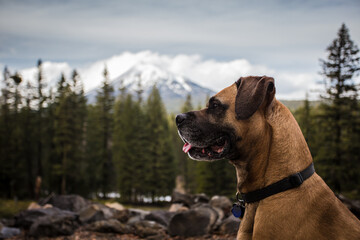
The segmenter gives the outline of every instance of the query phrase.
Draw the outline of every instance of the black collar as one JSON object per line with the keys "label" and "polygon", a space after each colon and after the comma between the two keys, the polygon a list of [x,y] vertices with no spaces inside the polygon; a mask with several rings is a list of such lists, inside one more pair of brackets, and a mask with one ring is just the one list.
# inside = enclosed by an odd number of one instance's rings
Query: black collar
{"label": "black collar", "polygon": [[315,171],[313,163],[311,163],[306,169],[300,172],[298,172],[287,177],[266,187],[247,193],[241,193],[242,199],[243,199],[245,203],[251,203],[259,201],[268,197],[287,190],[298,187],[307,179],[312,176]]}

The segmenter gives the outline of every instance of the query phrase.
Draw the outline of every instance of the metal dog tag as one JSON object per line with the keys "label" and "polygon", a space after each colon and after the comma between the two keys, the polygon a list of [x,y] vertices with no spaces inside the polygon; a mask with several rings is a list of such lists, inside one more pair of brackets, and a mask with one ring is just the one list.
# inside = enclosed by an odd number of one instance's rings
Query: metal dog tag
{"label": "metal dog tag", "polygon": [[233,206],[231,210],[232,214],[237,218],[243,218],[245,211],[245,206],[244,199],[243,201],[240,197],[240,193],[238,191],[236,194],[236,198],[237,202],[233,204]]}
{"label": "metal dog tag", "polygon": [[232,214],[237,218],[243,218],[245,212],[245,208],[239,203],[235,203],[234,205],[233,203],[233,206],[231,210]]}

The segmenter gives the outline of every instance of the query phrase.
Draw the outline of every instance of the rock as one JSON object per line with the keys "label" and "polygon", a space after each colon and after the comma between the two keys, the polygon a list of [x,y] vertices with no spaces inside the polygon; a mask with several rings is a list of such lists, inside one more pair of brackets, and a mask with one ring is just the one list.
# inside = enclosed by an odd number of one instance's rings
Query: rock
{"label": "rock", "polygon": [[233,204],[230,200],[230,199],[225,196],[213,196],[210,201],[209,204],[213,207],[219,208],[223,210],[224,214],[226,217],[230,215],[231,211],[230,213]]}
{"label": "rock", "polygon": [[174,191],[172,195],[172,203],[181,203],[185,206],[189,207],[193,205],[195,203],[193,197],[191,195],[185,194],[179,193],[181,192]]}
{"label": "rock", "polygon": [[94,222],[86,226],[86,229],[92,231],[96,232],[109,233],[113,233],[126,234],[131,233],[131,229],[130,226],[127,225],[122,223],[115,219],[111,219],[107,220],[103,220]]}
{"label": "rock", "polygon": [[16,228],[15,228],[4,226],[0,223],[0,239],[4,239],[13,237],[19,235],[21,233],[20,229]]}
{"label": "rock", "polygon": [[113,202],[111,203],[105,203],[105,207],[106,205],[107,207],[115,209],[119,211],[125,210],[125,207],[119,203],[117,202]]}
{"label": "rock", "polygon": [[129,219],[131,216],[130,210],[126,209],[121,211],[116,211],[114,214],[113,218],[118,220],[119,221],[123,223],[126,223]]}
{"label": "rock", "polygon": [[51,208],[54,207],[50,204],[46,204],[43,206],[42,206],[35,202],[31,202],[28,207],[27,209],[29,210],[34,209],[39,209],[44,208],[42,209]]}
{"label": "rock", "polygon": [[137,216],[132,216],[128,219],[127,224],[131,226],[134,226],[136,223],[141,221],[144,220],[140,215],[135,215]]}
{"label": "rock", "polygon": [[[217,221],[216,222],[214,226],[213,225],[213,229],[214,229],[221,225],[221,224],[225,217],[225,215],[222,209],[216,207],[212,207],[212,209],[216,211],[218,215]],[[230,215],[232,215],[231,213]]]}
{"label": "rock", "polygon": [[31,202],[28,207],[27,209],[29,210],[34,209],[38,209],[42,208],[39,204],[35,202]]}
{"label": "rock", "polygon": [[180,212],[173,216],[170,222],[168,227],[168,231],[171,236],[181,236],[186,237],[206,235],[210,232],[212,227],[216,221],[216,217],[217,213],[209,207],[202,206],[198,206],[193,209],[184,212]]}
{"label": "rock", "polygon": [[[63,210],[62,212],[60,209],[54,208],[59,211],[47,215],[39,217],[31,226],[29,231],[29,235],[36,238],[41,237],[55,237],[61,235],[72,235],[74,231],[78,228],[79,224],[78,219],[78,215],[72,212]],[[50,208],[48,209],[42,209],[45,210],[55,209],[53,208]],[[31,211],[33,210],[28,210]]]}
{"label": "rock", "polygon": [[161,239],[164,239],[165,233],[165,227],[153,221],[143,220],[134,224],[134,234],[142,238],[147,238],[150,236],[156,236],[161,235],[164,237]]}
{"label": "rock", "polygon": [[155,211],[151,211],[150,214],[149,214],[145,216],[145,220],[155,221],[156,222],[166,227],[167,227],[172,217],[176,214],[175,212],[171,212],[162,210],[157,210]]}
{"label": "rock", "polygon": [[13,218],[8,219],[4,218],[0,220],[0,226],[3,225],[7,226],[8,227],[15,227],[15,219]]}
{"label": "rock", "polygon": [[134,226],[136,223],[145,219],[146,215],[151,214],[149,213],[151,212],[138,209],[129,209],[130,213],[130,217],[126,224],[128,224],[132,226]]}
{"label": "rock", "polygon": [[360,219],[360,200],[351,200],[347,198],[341,194],[338,194],[337,196],[348,209],[359,219]]}
{"label": "rock", "polygon": [[41,217],[47,216],[60,215],[64,212],[72,215],[76,214],[68,211],[63,211],[57,208],[53,207],[54,208],[41,209],[43,208],[37,209],[25,210],[14,216],[15,222],[14,226],[19,227],[26,229],[30,228],[31,225]]}
{"label": "rock", "polygon": [[232,215],[229,216],[229,217],[224,220],[221,224],[219,228],[219,233],[223,235],[230,234],[236,234],[238,231],[240,223],[241,222],[239,218],[237,218]]}
{"label": "rock", "polygon": [[92,204],[87,206],[80,211],[79,214],[79,218],[82,224],[87,223],[103,220],[109,219],[113,217],[115,214],[113,213],[117,211],[109,208],[104,205],[96,203],[97,204]]}
{"label": "rock", "polygon": [[209,199],[210,200],[208,196],[206,194],[202,193],[200,194],[195,194],[193,198],[195,203],[209,203]]}
{"label": "rock", "polygon": [[135,209],[131,208],[132,209],[129,209],[131,217],[136,216],[140,216],[141,219],[144,220],[146,215],[150,214],[150,211],[143,210],[139,209]]}
{"label": "rock", "polygon": [[163,233],[159,233],[156,235],[152,235],[145,238],[148,240],[161,240],[166,239],[169,237],[165,234]]}
{"label": "rock", "polygon": [[168,211],[171,212],[176,212],[185,211],[189,210],[189,208],[184,206],[182,203],[175,203],[171,204],[171,205]]}
{"label": "rock", "polygon": [[87,200],[86,200],[80,196],[76,195],[54,195],[46,202],[44,203],[52,204],[53,206],[63,210],[73,211],[74,212],[78,212],[82,209],[90,204],[91,203]]}
{"label": "rock", "polygon": [[[198,203],[194,205],[193,204],[192,209],[206,211],[210,217],[210,223],[209,223],[211,230],[215,228],[218,221],[219,219],[219,223],[218,223],[220,226],[221,221],[219,217],[219,212],[218,214],[219,208],[218,211],[214,208],[209,205],[210,204],[202,203]],[[220,211],[221,213],[221,210]]]}

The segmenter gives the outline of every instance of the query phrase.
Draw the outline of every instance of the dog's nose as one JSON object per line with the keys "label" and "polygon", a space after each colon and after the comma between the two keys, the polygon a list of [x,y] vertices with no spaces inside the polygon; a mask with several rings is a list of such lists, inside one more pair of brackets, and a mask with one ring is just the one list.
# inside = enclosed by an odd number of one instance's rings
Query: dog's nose
{"label": "dog's nose", "polygon": [[186,114],[182,113],[183,114],[178,114],[176,117],[175,122],[176,120],[176,125],[178,126],[182,123],[183,123],[186,118]]}

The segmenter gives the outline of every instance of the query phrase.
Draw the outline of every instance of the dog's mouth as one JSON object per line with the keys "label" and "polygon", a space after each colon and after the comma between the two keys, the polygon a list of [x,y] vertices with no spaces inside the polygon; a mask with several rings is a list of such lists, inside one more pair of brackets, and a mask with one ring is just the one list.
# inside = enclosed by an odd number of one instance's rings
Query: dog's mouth
{"label": "dog's mouth", "polygon": [[189,155],[192,159],[199,160],[208,160],[206,161],[219,160],[225,158],[230,149],[230,141],[229,137],[225,136],[222,136],[216,139],[210,142],[212,143],[206,146],[197,146],[194,144],[189,143],[189,142],[184,139],[183,139],[185,143],[183,147],[183,151]]}

